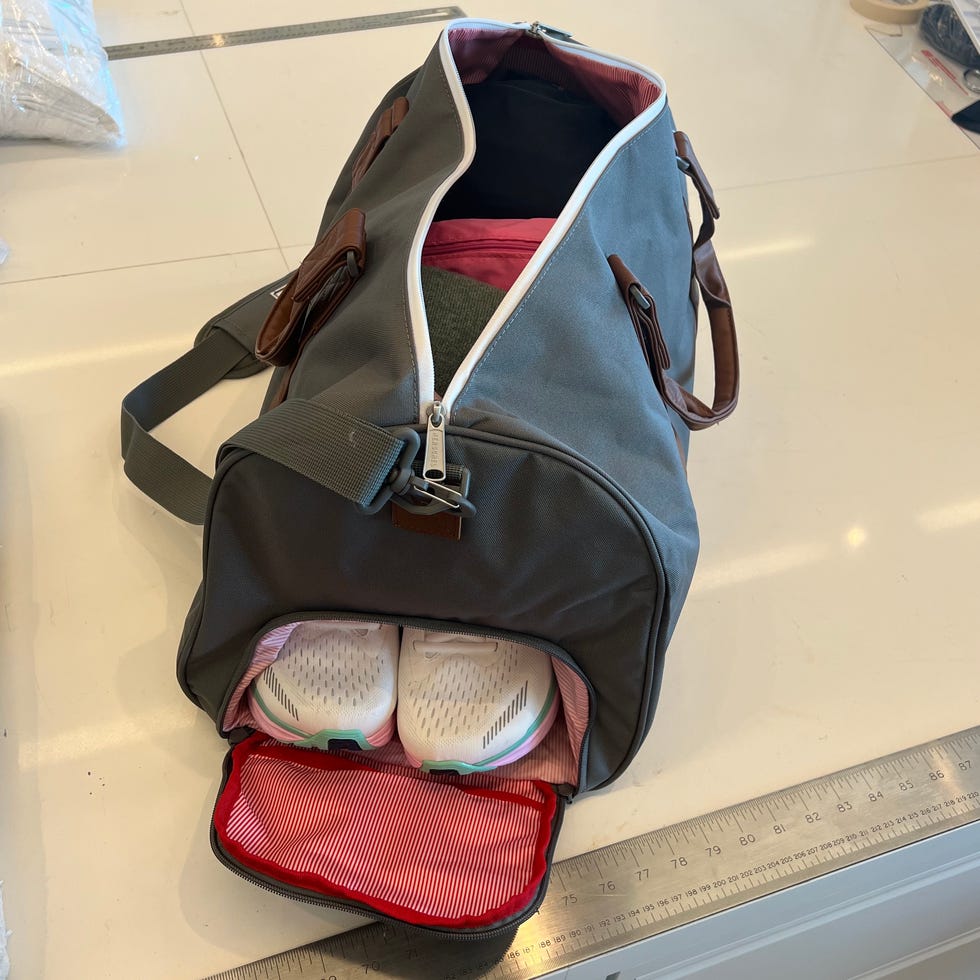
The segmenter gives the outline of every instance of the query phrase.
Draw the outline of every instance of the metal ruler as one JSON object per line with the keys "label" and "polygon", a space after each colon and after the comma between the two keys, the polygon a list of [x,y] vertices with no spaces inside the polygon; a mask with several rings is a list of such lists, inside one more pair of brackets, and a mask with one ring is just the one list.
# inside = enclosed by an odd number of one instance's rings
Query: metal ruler
{"label": "metal ruler", "polygon": [[466,16],[458,6],[446,6],[279,26],[265,28],[199,35],[109,46],[105,50],[109,61],[192,51],[212,49],[290,39],[354,32],[447,20]]}
{"label": "metal ruler", "polygon": [[542,909],[514,933],[492,941],[446,942],[388,924],[373,924],[219,974],[208,980],[343,980],[383,978],[526,980],[541,976],[717,912],[980,819],[980,731],[977,727],[556,863]]}

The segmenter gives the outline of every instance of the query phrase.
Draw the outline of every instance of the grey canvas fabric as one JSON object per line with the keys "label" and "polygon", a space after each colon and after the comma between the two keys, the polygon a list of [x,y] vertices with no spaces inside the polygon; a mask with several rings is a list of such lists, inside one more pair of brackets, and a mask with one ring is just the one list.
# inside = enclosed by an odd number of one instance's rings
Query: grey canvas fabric
{"label": "grey canvas fabric", "polygon": [[[656,702],[666,647],[690,584],[698,549],[697,522],[678,445],[688,439],[655,390],[605,256],[619,252],[656,295],[672,357],[672,374],[688,384],[692,376],[695,317],[690,290],[692,254],[684,178],[675,164],[672,117],[666,109],[616,155],[592,191],[578,219],[481,362],[457,401],[447,443],[449,459],[471,469],[476,512],[459,544],[399,530],[382,514],[368,520],[337,498],[258,456],[224,450],[207,525],[204,601],[192,608],[181,652],[181,680],[202,706],[218,718],[231,680],[248,658],[250,640],[269,622],[293,612],[320,610],[368,612],[479,624],[549,640],[562,648],[594,683],[599,704],[588,748],[585,790],[603,785],[622,771],[643,740]],[[441,62],[434,52],[408,88],[413,107],[361,183],[338,206],[364,208],[371,251],[370,270],[328,324],[307,346],[290,383],[290,397],[313,398],[383,425],[412,424],[417,416],[418,392],[407,336],[406,262],[417,222],[436,187],[456,163],[463,149]],[[224,571],[246,547],[261,581],[244,582]],[[310,548],[306,514],[317,514],[319,548]],[[330,573],[343,554],[344,576]]]}
{"label": "grey canvas fabric", "polygon": [[[539,271],[520,287],[513,310],[467,368],[468,356],[505,298],[504,291],[440,269],[411,268],[413,243],[434,212],[430,205],[464,157],[461,111],[437,45],[424,65],[392,88],[371,117],[330,195],[319,231],[321,240],[352,207],[362,210],[368,248],[363,272],[323,326],[304,341],[294,365],[274,371],[262,416],[223,445],[212,485],[195,484],[193,506],[204,509],[204,575],[180,638],[177,673],[184,693],[213,718],[222,736],[228,700],[250,663],[255,643],[271,625],[319,615],[374,615],[406,625],[459,624],[525,637],[559,651],[588,691],[591,718],[576,785],[561,787],[563,798],[604,786],[623,773],[651,728],[667,650],[692,578],[700,540],[685,469],[689,430],[653,382],[622,286],[611,271],[610,256],[618,255],[654,299],[674,381],[690,391],[694,372],[696,262],[687,210],[687,178],[678,166],[673,119],[665,103],[615,151],[576,204],[575,216]],[[465,517],[460,540],[408,531],[393,524],[389,508],[364,506],[408,476],[402,453],[426,430],[419,407],[450,389],[461,372],[446,434],[446,459],[469,470],[474,514]],[[156,454],[147,430],[195,395],[179,386],[162,395],[154,388],[133,403],[123,429],[142,454],[136,464],[148,493],[167,457]],[[276,291],[271,285],[221,314],[209,326],[251,349]],[[410,110],[355,187],[352,174],[387,106],[398,96],[408,97]],[[414,288],[422,291],[436,388],[426,396],[413,313]],[[202,365],[202,378],[252,368],[230,348],[221,365]],[[180,503],[182,477],[157,481]]]}

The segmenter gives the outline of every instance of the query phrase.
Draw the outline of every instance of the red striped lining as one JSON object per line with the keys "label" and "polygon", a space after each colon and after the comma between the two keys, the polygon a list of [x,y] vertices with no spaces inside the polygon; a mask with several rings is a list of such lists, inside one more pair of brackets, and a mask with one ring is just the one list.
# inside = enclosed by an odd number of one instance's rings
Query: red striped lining
{"label": "red striped lining", "polygon": [[331,897],[349,899],[412,924],[458,928],[484,928],[518,914],[530,905],[543,882],[557,799],[551,785],[535,780],[502,780],[486,773],[463,780],[450,774],[434,775],[376,762],[369,766],[349,757],[280,745],[257,733],[234,748],[232,772],[216,806],[214,821],[221,847],[241,865],[290,885]]}

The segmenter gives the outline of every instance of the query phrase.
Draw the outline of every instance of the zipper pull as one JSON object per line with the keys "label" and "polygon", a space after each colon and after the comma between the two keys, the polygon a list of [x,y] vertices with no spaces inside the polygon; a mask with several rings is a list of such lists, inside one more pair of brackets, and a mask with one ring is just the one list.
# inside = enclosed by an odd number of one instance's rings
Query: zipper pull
{"label": "zipper pull", "polygon": [[423,468],[423,478],[428,481],[439,483],[444,482],[446,478],[445,439],[445,428],[446,418],[441,401],[435,401],[429,412]]}
{"label": "zipper pull", "polygon": [[528,26],[526,33],[532,36],[544,37],[561,41],[570,41],[573,37],[572,33],[550,25],[535,21]]}

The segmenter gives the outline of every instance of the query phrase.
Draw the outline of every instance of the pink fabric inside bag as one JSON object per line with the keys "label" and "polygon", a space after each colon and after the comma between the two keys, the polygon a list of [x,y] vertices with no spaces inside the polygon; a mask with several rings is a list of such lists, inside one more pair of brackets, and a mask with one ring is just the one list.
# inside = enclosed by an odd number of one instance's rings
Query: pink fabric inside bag
{"label": "pink fabric inside bag", "polygon": [[459,218],[434,222],[431,226],[423,248],[421,264],[468,276],[505,290],[510,288],[554,224],[555,218],[510,218],[500,219],[478,218]]}

